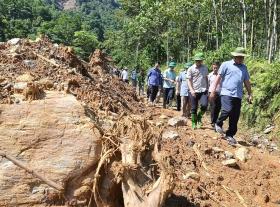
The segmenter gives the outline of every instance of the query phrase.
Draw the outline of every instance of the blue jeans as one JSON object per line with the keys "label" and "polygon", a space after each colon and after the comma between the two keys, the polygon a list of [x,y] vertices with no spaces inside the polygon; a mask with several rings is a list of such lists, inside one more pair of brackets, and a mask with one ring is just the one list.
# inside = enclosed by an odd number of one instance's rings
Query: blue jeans
{"label": "blue jeans", "polygon": [[172,99],[174,98],[175,92],[175,88],[164,88],[163,91],[163,107],[166,108],[166,104],[169,104]]}
{"label": "blue jeans", "polygon": [[223,122],[228,118],[229,118],[229,127],[227,131],[226,132],[226,136],[232,136],[232,137],[236,134],[237,130],[237,125],[239,120],[241,107],[241,99],[239,98],[221,95],[221,112],[220,116],[217,121],[216,124],[221,127],[223,126]]}

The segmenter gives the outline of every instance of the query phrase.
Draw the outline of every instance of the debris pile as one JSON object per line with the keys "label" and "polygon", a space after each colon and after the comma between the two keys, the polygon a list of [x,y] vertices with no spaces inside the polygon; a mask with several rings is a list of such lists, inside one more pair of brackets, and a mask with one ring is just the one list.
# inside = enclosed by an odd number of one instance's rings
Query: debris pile
{"label": "debris pile", "polygon": [[109,60],[100,50],[96,50],[91,57],[90,65],[74,55],[73,50],[69,47],[60,46],[52,43],[46,38],[42,38],[36,42],[32,42],[28,40],[20,40],[16,42],[1,44],[0,51],[0,103],[14,103],[20,101],[19,97],[15,95],[19,92],[28,97],[29,100],[35,100],[43,97],[43,90],[52,90],[65,91],[74,95],[79,100],[85,103],[95,113],[100,110],[119,114],[126,111],[134,112],[139,110],[140,106],[135,91],[122,82],[108,74],[109,66],[108,62]]}
{"label": "debris pile", "polygon": [[[78,58],[70,47],[65,47],[52,43],[45,37],[34,42],[22,39],[15,39],[0,45],[0,102],[3,112],[0,116],[0,128],[4,132],[0,137],[5,145],[0,147],[0,157],[4,158],[0,162],[4,177],[0,178],[0,183],[8,187],[0,189],[7,192],[5,196],[1,198],[0,205],[9,205],[14,206],[23,204],[37,206],[44,204],[51,205],[82,206],[134,206],[162,206],[174,187],[174,176],[171,158],[159,152],[162,132],[147,121],[147,117],[138,114],[143,113],[144,105],[139,100],[134,89],[110,74],[109,58],[99,50],[95,51],[90,58],[90,63],[86,63]],[[18,182],[18,189],[13,187],[12,182]],[[14,195],[18,198],[9,203]],[[17,114],[10,122],[13,112]],[[7,159],[13,163],[7,166]],[[22,179],[16,178],[19,172]],[[22,170],[17,172],[18,166]]]}

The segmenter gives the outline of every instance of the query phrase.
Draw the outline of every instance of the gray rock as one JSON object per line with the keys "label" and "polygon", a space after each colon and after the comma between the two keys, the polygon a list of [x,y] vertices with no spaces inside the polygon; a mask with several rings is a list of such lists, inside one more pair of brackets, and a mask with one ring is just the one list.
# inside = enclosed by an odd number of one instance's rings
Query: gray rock
{"label": "gray rock", "polygon": [[228,159],[230,160],[226,160],[221,163],[225,166],[232,167],[238,166],[237,165],[237,161],[234,159]]}
{"label": "gray rock", "polygon": [[8,44],[14,45],[18,45],[17,44],[21,43],[21,39],[19,38],[14,38],[10,40],[9,39]]}
{"label": "gray rock", "polygon": [[200,175],[198,173],[194,172],[190,172],[185,175],[183,175],[183,179],[191,179],[199,181],[200,179]]}
{"label": "gray rock", "polygon": [[224,152],[224,150],[218,147],[212,147],[212,151],[216,153]]}
{"label": "gray rock", "polygon": [[178,133],[174,131],[165,131],[164,133],[163,131],[162,138],[165,139],[169,139],[174,140],[180,137]]}
{"label": "gray rock", "polygon": [[176,117],[169,119],[168,124],[169,125],[174,127],[178,126],[176,127],[180,126],[184,126],[188,123],[187,122],[188,119],[184,117]]}
{"label": "gray rock", "polygon": [[264,132],[265,134],[269,134],[271,131],[272,133],[272,131],[274,128],[274,126],[273,126],[266,128]]}
{"label": "gray rock", "polygon": [[274,150],[278,150],[278,146],[274,143],[271,143],[270,146],[270,148]]}
{"label": "gray rock", "polygon": [[168,116],[164,115],[162,115],[158,118],[163,119],[168,119]]}
{"label": "gray rock", "polygon": [[35,68],[36,66],[36,62],[33,60],[25,60],[23,61],[25,65],[31,68]]}
{"label": "gray rock", "polygon": [[247,161],[249,157],[248,152],[249,154],[249,150],[247,148],[243,147],[240,148],[235,151],[235,154],[236,158],[243,162],[246,162]]}
{"label": "gray rock", "polygon": [[224,155],[226,159],[230,159],[234,158],[234,154],[228,151],[226,151],[225,150]]}

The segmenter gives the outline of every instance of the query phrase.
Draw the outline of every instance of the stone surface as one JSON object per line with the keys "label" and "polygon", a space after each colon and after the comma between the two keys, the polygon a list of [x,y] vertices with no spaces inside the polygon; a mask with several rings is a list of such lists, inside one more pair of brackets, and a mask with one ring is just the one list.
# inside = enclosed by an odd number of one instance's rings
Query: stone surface
{"label": "stone surface", "polygon": [[[64,180],[68,178],[70,174],[80,171],[90,166],[100,156],[100,134],[91,121],[85,114],[84,109],[74,96],[56,92],[47,92],[45,100],[41,100],[11,105],[0,105],[0,139],[1,143],[0,147],[0,151],[5,152],[24,163],[27,167],[31,168],[45,177],[52,180],[60,185],[64,185]],[[16,206],[26,203],[30,204],[35,203],[31,206],[41,206],[40,202],[44,199],[44,192],[48,189],[52,188],[15,165],[3,157],[0,161],[0,206]],[[74,185],[72,191],[76,190]]]}
{"label": "stone surface", "polygon": [[190,172],[186,174],[183,176],[183,179],[191,179],[199,181],[200,177],[200,175],[198,173],[194,172]]}
{"label": "stone surface", "polygon": [[239,148],[235,151],[235,157],[240,160],[240,161],[245,162],[248,160],[249,156],[249,150],[247,148],[243,147]]}
{"label": "stone surface", "polygon": [[232,167],[238,166],[237,165],[237,161],[234,159],[228,159],[230,160],[226,160],[221,163],[225,166]]}
{"label": "stone surface", "polygon": [[224,150],[218,147],[212,147],[213,152],[217,153],[224,152]]}
{"label": "stone surface", "polygon": [[228,151],[226,151],[225,150],[224,155],[226,159],[230,159],[234,158],[234,154]]}
{"label": "stone surface", "polygon": [[174,140],[180,137],[178,133],[174,131],[165,131],[164,133],[163,131],[162,138],[165,139],[174,139]]}
{"label": "stone surface", "polygon": [[175,127],[178,126],[176,127],[180,126],[184,126],[188,123],[187,122],[188,119],[184,117],[179,116],[181,117],[175,117],[168,120],[168,125]]}
{"label": "stone surface", "polygon": [[274,128],[274,126],[273,126],[266,128],[264,132],[264,134],[268,134],[268,133],[272,132],[272,131]]}
{"label": "stone surface", "polygon": [[21,39],[19,38],[12,38],[14,39],[10,39],[7,43],[11,44],[12,45],[16,45],[20,43],[21,41]]}
{"label": "stone surface", "polygon": [[162,115],[158,118],[163,119],[168,119],[169,117],[165,115]]}

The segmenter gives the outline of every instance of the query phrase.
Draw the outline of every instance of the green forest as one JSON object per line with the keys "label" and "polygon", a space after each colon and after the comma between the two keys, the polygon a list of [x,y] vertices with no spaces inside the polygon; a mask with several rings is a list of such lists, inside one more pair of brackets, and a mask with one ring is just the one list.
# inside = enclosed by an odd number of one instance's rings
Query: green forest
{"label": "green forest", "polygon": [[261,130],[269,124],[280,125],[280,27],[280,3],[276,0],[240,0],[236,1],[214,0],[121,0],[117,1],[111,0],[77,0],[75,9],[66,11],[61,8],[59,1],[51,0],[5,0],[0,2],[0,41],[6,41],[14,37],[34,39],[40,35],[46,35],[54,42],[72,46],[80,57],[86,60],[94,49],[101,48],[111,56],[119,67],[142,68],[146,70],[158,60],[163,66],[172,59],[179,63],[184,63],[191,60],[194,53],[199,51],[204,52],[206,58],[205,62],[208,66],[214,60],[224,61],[230,59],[230,52],[237,46],[245,47],[250,56],[246,61],[252,79],[254,100],[252,105],[243,105],[243,117],[249,127],[257,126]]}

